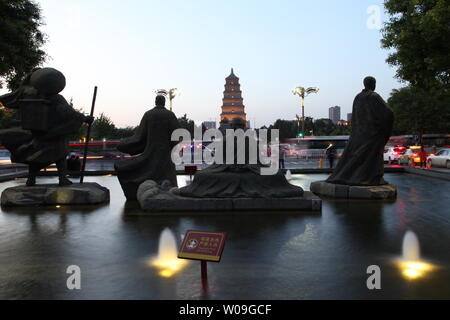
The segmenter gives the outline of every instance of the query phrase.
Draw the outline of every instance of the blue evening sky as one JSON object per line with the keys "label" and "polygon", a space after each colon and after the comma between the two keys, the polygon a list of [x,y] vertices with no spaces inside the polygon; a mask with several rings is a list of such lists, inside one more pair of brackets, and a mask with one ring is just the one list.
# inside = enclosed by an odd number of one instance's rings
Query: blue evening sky
{"label": "blue evening sky", "polygon": [[[401,86],[394,77],[395,71],[385,63],[388,52],[380,48],[380,30],[367,28],[369,16],[366,9],[375,4],[383,9],[382,0],[319,0],[315,1],[293,0],[225,0],[39,0],[46,23],[44,29],[50,38],[46,49],[51,58],[46,64],[64,71],[68,83],[63,95],[68,99],[73,97],[75,105],[88,111],[94,85],[99,85],[97,112],[106,112],[118,126],[137,125],[143,113],[154,105],[154,89],[179,87],[183,94],[174,100],[174,112],[179,116],[186,114],[197,121],[218,120],[222,101],[225,79],[232,67],[240,78],[248,118],[258,126],[272,123],[277,119],[295,119],[295,115],[300,113],[299,98],[292,95],[291,90],[297,86],[318,86],[321,90],[319,94],[308,97],[306,103],[306,115],[316,118],[328,118],[328,107],[338,105],[342,107],[342,119],[349,112],[355,95],[362,89],[362,79],[369,74],[378,78],[378,92],[387,100],[392,89]],[[386,19],[382,12],[382,22]]]}

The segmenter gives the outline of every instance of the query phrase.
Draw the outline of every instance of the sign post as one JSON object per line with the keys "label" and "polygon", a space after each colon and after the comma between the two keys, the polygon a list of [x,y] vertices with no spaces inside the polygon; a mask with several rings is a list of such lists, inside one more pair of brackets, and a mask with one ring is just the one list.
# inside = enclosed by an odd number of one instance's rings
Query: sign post
{"label": "sign post", "polygon": [[201,278],[204,286],[207,282],[207,261],[219,263],[220,262],[224,247],[227,234],[223,232],[210,232],[189,230],[187,231],[179,253],[178,258],[182,259],[197,260],[201,261]]}

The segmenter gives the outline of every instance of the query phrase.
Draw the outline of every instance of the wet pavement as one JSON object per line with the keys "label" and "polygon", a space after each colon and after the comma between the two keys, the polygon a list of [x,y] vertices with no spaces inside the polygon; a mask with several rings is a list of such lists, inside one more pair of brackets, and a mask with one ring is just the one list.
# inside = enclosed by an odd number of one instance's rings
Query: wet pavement
{"label": "wet pavement", "polygon": [[[105,207],[87,208],[57,208],[0,210],[0,299],[294,299],[379,299],[450,298],[450,182],[431,178],[399,173],[385,175],[388,181],[398,186],[399,196],[396,202],[324,200],[322,215],[242,216],[149,217],[128,215],[138,209],[132,205],[125,205],[125,200],[116,177],[87,177],[86,181],[95,181],[111,189],[111,203]],[[228,232],[228,237],[221,264],[208,263],[209,283],[207,292],[200,286],[200,262],[191,262],[182,270],[170,277],[161,277],[160,271],[149,264],[150,259],[158,254],[159,236],[165,228],[170,228],[179,244],[183,233],[190,229]],[[407,230],[413,230],[419,238],[423,259],[433,265],[434,269],[417,279],[406,279],[394,261],[400,257],[403,237]],[[81,291],[69,291],[66,286],[67,277],[66,270],[69,265],[78,265],[81,269]],[[372,291],[367,289],[366,282],[369,276],[366,272],[369,265],[380,265],[382,290]],[[296,175],[291,182],[307,189],[312,181],[325,179],[326,175]],[[0,184],[0,190],[23,183],[23,179]],[[54,182],[53,178],[42,178],[39,182]],[[180,184],[184,184],[187,178],[180,175]]]}

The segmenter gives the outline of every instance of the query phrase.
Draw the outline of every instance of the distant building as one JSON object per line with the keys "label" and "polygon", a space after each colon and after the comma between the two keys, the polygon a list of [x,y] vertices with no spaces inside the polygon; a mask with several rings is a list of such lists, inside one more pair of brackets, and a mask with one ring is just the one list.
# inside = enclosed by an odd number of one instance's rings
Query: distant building
{"label": "distant building", "polygon": [[338,106],[333,107],[329,108],[329,118],[333,123],[337,124],[341,119],[341,108]]}
{"label": "distant building", "polygon": [[230,122],[235,118],[240,118],[247,122],[247,119],[245,111],[245,107],[243,103],[242,92],[240,88],[239,78],[234,74],[234,70],[232,68],[230,76],[227,77],[225,87],[221,117],[221,122],[226,121]]}
{"label": "distant building", "polygon": [[208,130],[211,129],[216,129],[216,122],[214,121],[206,121],[201,124]]}
{"label": "distant building", "polygon": [[348,113],[347,116],[347,120],[348,122],[352,122],[352,113]]}

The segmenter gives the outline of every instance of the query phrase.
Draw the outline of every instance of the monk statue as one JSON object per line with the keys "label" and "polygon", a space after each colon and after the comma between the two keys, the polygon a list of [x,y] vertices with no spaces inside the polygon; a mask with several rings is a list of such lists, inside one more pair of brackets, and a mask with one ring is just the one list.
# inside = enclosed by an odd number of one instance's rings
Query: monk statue
{"label": "monk statue", "polygon": [[175,114],[165,108],[166,98],[162,95],[156,96],[156,107],[146,112],[143,117],[136,133],[132,137],[125,139],[118,145],[117,149],[122,152],[136,157],[116,162],[115,167],[120,182],[125,195],[128,200],[136,200],[138,187],[146,180],[152,180],[160,184],[168,180],[174,188],[177,186],[176,168],[171,158],[171,151],[178,142],[172,142],[171,138],[173,131],[179,128],[179,124]]}
{"label": "monk statue", "polygon": [[[214,164],[196,174],[192,183],[187,186],[177,190],[175,194],[185,197],[202,198],[291,198],[302,197],[304,192],[302,188],[289,184],[281,169],[274,175],[261,175],[261,169],[264,165],[259,162],[252,164],[249,161],[249,140],[246,138],[245,155],[245,163],[241,164],[238,163],[237,140],[235,140],[233,157],[235,162],[232,164]],[[234,118],[231,123],[232,130],[245,130],[246,125],[245,121],[239,118]],[[234,135],[224,137],[224,159],[228,158],[226,154],[226,141],[231,138],[236,139]]]}
{"label": "monk statue", "polygon": [[82,114],[74,110],[60,93],[65,88],[66,82],[64,75],[58,70],[51,68],[36,69],[24,79],[19,89],[13,92],[0,96],[0,102],[4,107],[18,110],[21,115],[21,122],[12,128],[0,130],[0,141],[11,153],[11,162],[29,164],[29,172],[27,186],[34,186],[36,182],[36,176],[39,171],[53,163],[57,166],[60,186],[65,186],[73,183],[66,177],[66,164],[68,136],[77,132],[83,123],[92,123],[93,118]]}
{"label": "monk statue", "polygon": [[393,124],[393,113],[383,99],[375,92],[376,84],[376,79],[372,77],[368,77],[364,79],[364,90],[356,96],[353,106],[352,120],[352,131],[349,142],[337,167],[327,181],[328,183],[355,186],[378,186],[387,184],[383,177],[384,175],[384,162],[383,158],[384,148],[391,135]]}

